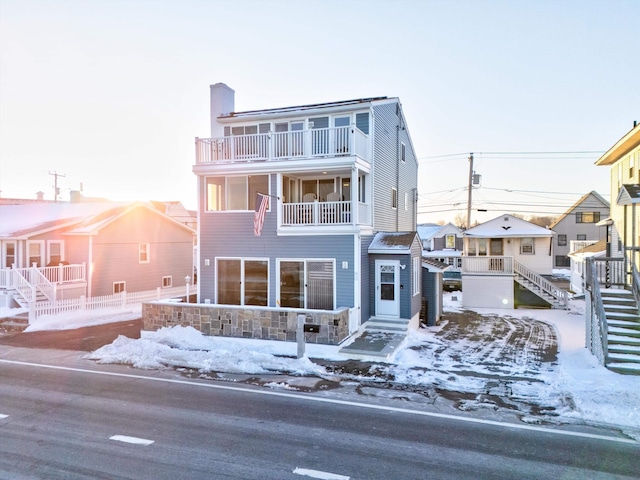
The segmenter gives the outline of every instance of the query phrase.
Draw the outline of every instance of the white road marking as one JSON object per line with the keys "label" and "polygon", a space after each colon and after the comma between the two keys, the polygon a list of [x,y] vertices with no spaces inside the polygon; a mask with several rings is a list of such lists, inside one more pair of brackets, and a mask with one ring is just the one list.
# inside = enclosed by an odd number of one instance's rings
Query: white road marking
{"label": "white road marking", "polygon": [[307,476],[314,478],[325,480],[349,480],[351,477],[320,471],[307,469],[297,468],[292,472],[295,474]]}
{"label": "white road marking", "polygon": [[9,417],[9,415],[4,414],[0,414],[0,419],[3,419]]}
{"label": "white road marking", "polygon": [[556,435],[587,438],[636,445],[640,443],[633,439],[565,430],[556,430],[532,425],[511,423],[452,415],[434,412],[428,412],[403,408],[361,403],[343,400],[300,395],[300,394],[269,390],[259,390],[241,387],[172,379],[161,378],[77,368],[58,366],[11,360],[0,359],[0,363],[12,364],[50,369],[109,376],[129,378],[167,383],[187,385],[214,389],[235,391],[260,395],[277,396],[297,399],[303,401],[344,405],[362,408],[445,419],[463,422],[488,425],[506,428],[534,431]]}
{"label": "white road marking", "polygon": [[111,440],[134,444],[147,446],[153,444],[155,441],[141,438],[122,435],[114,435],[109,438]]}

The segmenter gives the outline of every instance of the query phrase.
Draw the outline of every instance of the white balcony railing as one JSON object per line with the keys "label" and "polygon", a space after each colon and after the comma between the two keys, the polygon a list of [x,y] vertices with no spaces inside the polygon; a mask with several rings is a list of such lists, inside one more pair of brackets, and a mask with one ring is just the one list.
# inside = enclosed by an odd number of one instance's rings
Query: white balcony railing
{"label": "white balcony railing", "polygon": [[315,202],[295,203],[282,203],[282,225],[290,226],[293,225],[343,225],[352,223],[351,206],[351,201],[322,202],[316,201]]}
{"label": "white balcony railing", "polygon": [[513,257],[501,256],[466,256],[462,258],[462,272],[472,274],[499,275],[514,274]]}
{"label": "white balcony railing", "polygon": [[597,240],[571,240],[570,243],[570,252],[574,252],[580,250],[596,243],[597,243]]}
{"label": "white balcony railing", "polygon": [[217,138],[196,138],[196,164],[202,164],[224,162],[243,162],[280,160],[349,155],[356,155],[368,161],[370,160],[370,149],[367,135],[354,126],[324,128],[285,132],[273,132],[257,134],[232,136]]}

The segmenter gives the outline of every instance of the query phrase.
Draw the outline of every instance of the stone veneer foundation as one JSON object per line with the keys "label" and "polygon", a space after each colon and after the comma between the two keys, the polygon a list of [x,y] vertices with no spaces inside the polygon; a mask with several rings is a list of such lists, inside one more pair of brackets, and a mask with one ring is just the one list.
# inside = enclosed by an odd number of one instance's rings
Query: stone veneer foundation
{"label": "stone veneer foundation", "polygon": [[163,327],[182,326],[191,326],[205,335],[263,339],[296,342],[297,317],[305,314],[305,324],[320,325],[320,331],[316,334],[305,333],[305,343],[336,345],[343,341],[348,335],[349,308],[342,308],[334,311],[318,310],[285,309],[220,305],[155,302],[142,304],[143,330],[154,331]]}

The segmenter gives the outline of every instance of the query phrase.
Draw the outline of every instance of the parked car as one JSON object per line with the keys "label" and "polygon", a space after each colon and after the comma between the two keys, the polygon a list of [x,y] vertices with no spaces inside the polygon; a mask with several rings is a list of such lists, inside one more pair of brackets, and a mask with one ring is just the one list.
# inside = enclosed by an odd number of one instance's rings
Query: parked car
{"label": "parked car", "polygon": [[443,272],[443,289],[446,291],[450,291],[461,290],[462,288],[461,271],[451,271],[447,270]]}

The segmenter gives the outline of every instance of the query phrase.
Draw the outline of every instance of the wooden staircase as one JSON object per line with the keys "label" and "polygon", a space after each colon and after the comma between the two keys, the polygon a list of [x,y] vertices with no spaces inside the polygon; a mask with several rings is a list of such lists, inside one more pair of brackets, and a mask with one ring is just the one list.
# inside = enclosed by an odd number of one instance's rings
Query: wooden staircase
{"label": "wooden staircase", "polygon": [[606,318],[608,331],[607,340],[607,360],[605,366],[609,369],[618,373],[640,375],[640,314],[636,300],[632,292],[620,289],[612,290],[602,288],[601,293],[602,301]]}
{"label": "wooden staircase", "polygon": [[543,277],[528,268],[519,262],[513,260],[514,267],[515,281],[548,303],[552,308],[563,309],[568,309],[568,292],[554,285]]}

